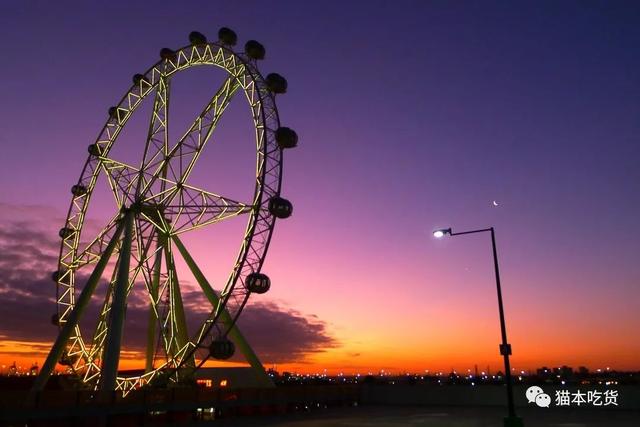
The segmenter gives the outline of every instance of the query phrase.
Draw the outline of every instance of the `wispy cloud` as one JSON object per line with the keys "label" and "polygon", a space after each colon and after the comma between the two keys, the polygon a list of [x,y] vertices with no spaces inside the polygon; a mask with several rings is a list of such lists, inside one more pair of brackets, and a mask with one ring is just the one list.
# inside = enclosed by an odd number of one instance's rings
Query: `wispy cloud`
{"label": "wispy cloud", "polygon": [[[58,331],[50,322],[51,316],[55,311],[55,286],[50,277],[52,271],[56,269],[59,245],[55,230],[60,227],[49,223],[42,218],[51,217],[51,210],[38,206],[15,206],[0,204],[0,300],[2,308],[2,321],[0,325],[0,354],[23,354],[29,352],[43,357]],[[260,302],[246,306],[238,325],[254,349],[266,363],[303,362],[308,355],[320,352],[338,345],[328,329],[327,324],[313,315],[308,315],[275,302]],[[126,317],[124,358],[137,358],[141,353],[145,342],[148,314],[147,303],[141,292],[131,294]],[[210,305],[199,291],[184,289],[183,296],[185,308],[188,313],[190,331],[195,331],[197,324],[208,313]],[[90,332],[102,301],[95,297],[86,311],[82,329]],[[7,215],[8,211],[22,213],[16,217]],[[79,277],[78,284],[82,286],[84,277]]]}

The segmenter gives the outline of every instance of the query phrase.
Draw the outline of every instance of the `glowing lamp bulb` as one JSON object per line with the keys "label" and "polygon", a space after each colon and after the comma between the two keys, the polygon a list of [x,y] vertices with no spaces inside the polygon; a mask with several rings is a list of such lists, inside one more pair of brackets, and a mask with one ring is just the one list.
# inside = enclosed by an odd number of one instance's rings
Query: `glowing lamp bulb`
{"label": "glowing lamp bulb", "polygon": [[443,237],[447,234],[451,234],[451,228],[446,228],[448,229],[439,229],[434,231],[433,233],[434,237],[438,238],[442,238]]}

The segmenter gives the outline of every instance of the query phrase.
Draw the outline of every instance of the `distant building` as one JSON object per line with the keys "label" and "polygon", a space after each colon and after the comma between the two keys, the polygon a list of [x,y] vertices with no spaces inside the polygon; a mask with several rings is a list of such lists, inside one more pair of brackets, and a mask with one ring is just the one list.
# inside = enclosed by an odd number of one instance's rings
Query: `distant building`
{"label": "distant building", "polygon": [[553,374],[553,370],[545,366],[542,367],[537,369],[536,372],[537,376],[542,378],[546,378],[552,376]]}
{"label": "distant building", "polygon": [[223,387],[232,388],[242,388],[261,387],[262,384],[252,367],[214,367],[212,368],[202,368],[195,372],[195,377],[196,381],[199,386],[205,388],[219,388]]}
{"label": "distant building", "polygon": [[558,368],[554,368],[554,374],[559,375],[563,377],[569,377],[573,376],[573,369],[568,366],[564,365]]}

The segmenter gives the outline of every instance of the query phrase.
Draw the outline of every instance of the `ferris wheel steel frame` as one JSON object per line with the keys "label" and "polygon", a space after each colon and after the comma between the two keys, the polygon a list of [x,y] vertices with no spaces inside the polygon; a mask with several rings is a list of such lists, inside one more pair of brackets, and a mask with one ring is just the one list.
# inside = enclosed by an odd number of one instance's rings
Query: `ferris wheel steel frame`
{"label": "ferris wheel steel frame", "polygon": [[[65,358],[72,369],[80,374],[84,382],[95,388],[119,390],[125,393],[151,382],[163,372],[172,371],[172,382],[185,378],[180,368],[195,367],[199,349],[208,347],[217,336],[231,336],[252,366],[264,373],[264,369],[235,324],[250,295],[245,280],[250,273],[260,273],[277,218],[269,210],[269,200],[280,195],[282,179],[282,149],[275,139],[275,131],[281,127],[274,94],[258,70],[256,60],[234,51],[220,42],[208,42],[185,46],[159,61],[143,74],[134,76],[134,83],[114,109],[95,143],[89,146],[89,155],[77,184],[72,189],[73,196],[64,227],[60,233],[62,239],[58,269],[56,273],[59,334],[33,389],[42,389],[59,359]],[[255,191],[251,202],[243,203],[188,184],[187,180],[231,98],[241,88],[250,106],[255,132],[257,158]],[[216,293],[178,236],[245,213],[249,216],[242,243],[231,273],[221,292]],[[172,145],[168,135],[171,79],[175,74],[196,66],[216,66],[228,72],[226,80],[177,143]],[[137,281],[142,281],[150,298],[144,374],[129,377],[117,376],[126,300]],[[109,154],[122,129],[143,100],[153,94],[154,102],[142,160],[137,167],[111,158]],[[174,249],[180,254],[212,307],[211,312],[191,340],[187,334],[185,315],[175,264]],[[101,172],[106,178],[119,211],[86,246],[80,247],[81,234],[92,194]],[[90,346],[81,335],[79,322],[111,258],[118,255]],[[75,293],[78,272],[94,267],[77,299]],[[158,349],[161,341],[167,361],[156,367],[154,347],[158,333]],[[198,367],[209,357],[202,356]],[[163,260],[167,271],[162,271]]]}

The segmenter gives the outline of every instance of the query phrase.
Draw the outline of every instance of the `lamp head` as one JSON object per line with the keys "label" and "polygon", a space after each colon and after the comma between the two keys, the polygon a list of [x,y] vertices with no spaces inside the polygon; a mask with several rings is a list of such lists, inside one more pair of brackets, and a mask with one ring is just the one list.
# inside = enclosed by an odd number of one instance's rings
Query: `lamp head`
{"label": "lamp head", "polygon": [[441,238],[448,234],[451,235],[451,228],[446,228],[448,229],[439,229],[434,231],[433,233],[434,237],[439,238]]}

